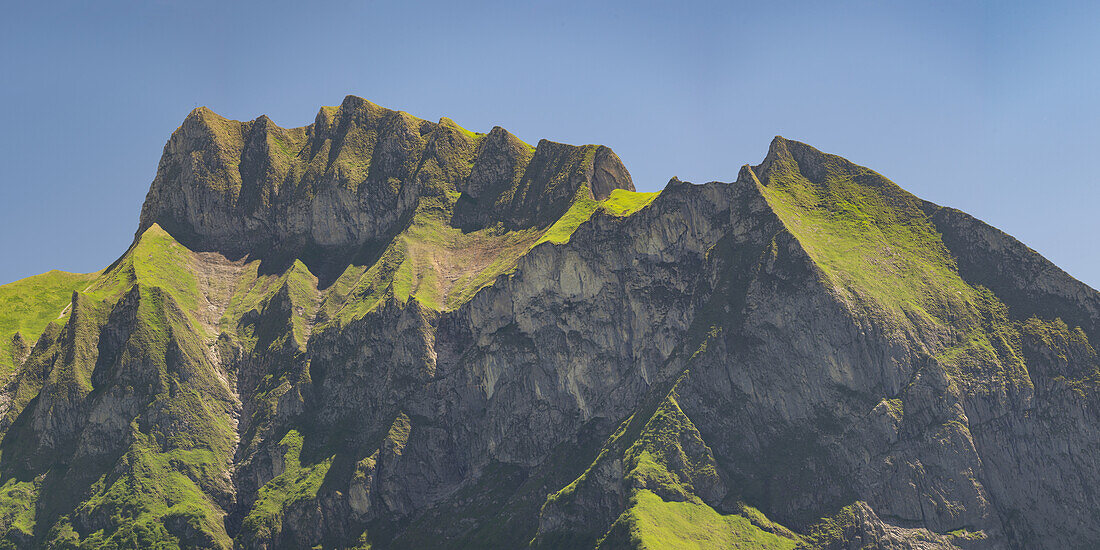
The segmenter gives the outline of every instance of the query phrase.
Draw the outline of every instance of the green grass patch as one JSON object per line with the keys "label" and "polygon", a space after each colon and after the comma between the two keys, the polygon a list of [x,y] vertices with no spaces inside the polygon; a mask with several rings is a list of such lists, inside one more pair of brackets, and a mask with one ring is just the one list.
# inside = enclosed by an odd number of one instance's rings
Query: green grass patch
{"label": "green grass patch", "polygon": [[[710,450],[703,442],[697,429],[680,408],[673,393],[664,400],[644,427],[633,445],[625,451],[623,461],[627,481],[630,486],[648,488],[664,496],[674,496],[678,499],[700,501],[695,495],[694,483],[698,481],[717,482],[718,476]],[[703,452],[688,453],[684,448],[690,446]]]}
{"label": "green grass patch", "polygon": [[587,186],[582,186],[578,190],[571,206],[562,217],[557,220],[536,243],[549,242],[556,244],[565,244],[580,225],[588,220],[599,207],[599,202],[593,199]]}
{"label": "green grass patch", "polygon": [[651,203],[659,194],[659,192],[642,192],[630,191],[622,189],[613,189],[608,198],[600,203],[602,208],[609,213],[618,216],[628,216],[640,210]]}
{"label": "green grass patch", "polygon": [[[222,523],[223,514],[193,479],[196,469],[210,469],[218,459],[211,451],[203,449],[173,449],[164,451],[150,438],[140,433],[135,424],[132,428],[135,442],[114,469],[122,475],[107,474],[92,487],[92,496],[75,511],[82,515],[106,518],[109,526],[87,535],[81,542],[83,546],[95,548],[106,547],[175,548],[192,545],[199,541],[181,541],[180,532],[201,533],[198,540],[214,546],[226,548],[232,546]],[[173,533],[166,526],[170,524],[174,526]]]}
{"label": "green grass patch", "polygon": [[[136,244],[116,267],[106,275],[106,280],[96,284],[91,290],[90,294],[97,297],[107,297],[120,288],[128,288],[130,284],[139,283],[144,286],[159,287],[169,292],[180,306],[187,312],[194,312],[198,306],[198,288],[196,280],[192,273],[191,252],[155,223],[141,235]],[[104,286],[113,280],[116,286]]]}
{"label": "green grass patch", "polygon": [[29,538],[33,536],[38,495],[38,488],[34,481],[22,481],[11,478],[6,480],[0,488],[0,534],[17,531],[24,537]]}
{"label": "green grass patch", "polygon": [[485,134],[476,133],[461,126],[451,119],[444,116],[440,121],[440,124],[457,130],[470,141],[476,143]]}
{"label": "green grass patch", "polygon": [[573,233],[597,211],[602,210],[616,216],[623,217],[631,215],[651,203],[659,193],[655,192],[649,193],[635,192],[619,189],[613,190],[607,200],[597,201],[592,198],[589,189],[586,185],[582,185],[578,190],[571,206],[567,212],[553,224],[548,229],[536,243],[549,242],[556,244],[563,244],[568,243]]}
{"label": "green grass patch", "polygon": [[82,397],[92,390],[91,377],[97,360],[98,352],[96,345],[97,335],[109,312],[109,308],[81,293],[76,293],[70,309],[70,315],[65,327],[67,351],[63,360],[57,362],[48,374],[48,380],[59,391],[68,393],[67,398],[72,399]]}
{"label": "green grass patch", "polygon": [[506,231],[497,227],[466,233],[450,225],[449,197],[423,199],[409,227],[392,241],[382,253],[378,261],[370,266],[350,266],[329,289],[321,307],[322,325],[344,324],[365,314],[391,295],[399,301],[415,299],[428,308],[439,310],[454,308],[469,300],[480,289],[514,268],[519,258],[531,248],[540,235],[536,230]]}
{"label": "green grass patch", "polygon": [[809,533],[805,536],[803,544],[800,548],[832,548],[843,547],[860,524],[856,514],[856,505],[852,504],[843,508],[833,515],[823,518],[809,529]]}
{"label": "green grass patch", "polygon": [[952,538],[968,541],[976,541],[985,540],[987,537],[985,531],[971,531],[967,529],[956,529],[948,533]]}
{"label": "green grass patch", "polygon": [[193,274],[192,252],[177,241],[158,225],[154,224],[143,233],[127,253],[87,287],[85,291],[91,299],[112,305],[136,284],[149,288],[159,288],[167,292],[186,314],[189,322],[200,335],[206,333],[194,317],[201,301],[197,281]]}
{"label": "green grass patch", "polygon": [[281,531],[283,516],[288,507],[299,501],[314,499],[332,463],[332,457],[314,464],[304,465],[300,461],[303,442],[303,437],[297,430],[290,430],[278,444],[284,449],[284,472],[261,487],[257,499],[242,524],[242,535],[250,540],[270,540]]}
{"label": "green grass patch", "polygon": [[785,550],[794,549],[798,541],[760,529],[747,518],[738,514],[722,515],[706,504],[694,502],[668,502],[649,490],[640,490],[632,497],[629,508],[621,515],[612,528],[612,533],[600,547],[612,547],[611,538],[616,536],[629,539],[629,546],[642,550],[705,550],[722,549]]}

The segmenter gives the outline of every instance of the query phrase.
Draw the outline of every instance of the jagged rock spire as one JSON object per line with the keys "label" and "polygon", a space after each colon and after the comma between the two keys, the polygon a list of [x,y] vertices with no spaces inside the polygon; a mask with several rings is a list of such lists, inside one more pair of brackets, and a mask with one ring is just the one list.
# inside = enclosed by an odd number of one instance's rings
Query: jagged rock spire
{"label": "jagged rock spire", "polygon": [[264,115],[249,123],[225,119],[204,107],[193,110],[169,140],[143,208],[138,233],[156,223],[193,248],[255,254],[278,250],[296,257],[309,248],[350,249],[385,240],[401,227],[425,197],[441,197],[452,210],[454,191],[461,193],[454,225],[473,230],[500,222],[512,229],[550,224],[566,211],[580,188],[593,198],[606,198],[612,189],[634,189],[629,174],[613,151],[600,145],[573,146],[542,140],[534,149],[498,126],[487,135],[466,131],[447,118],[435,124],[399,111],[388,110],[356,96],[347,96],[339,107],[322,107],[312,125],[283,130]]}

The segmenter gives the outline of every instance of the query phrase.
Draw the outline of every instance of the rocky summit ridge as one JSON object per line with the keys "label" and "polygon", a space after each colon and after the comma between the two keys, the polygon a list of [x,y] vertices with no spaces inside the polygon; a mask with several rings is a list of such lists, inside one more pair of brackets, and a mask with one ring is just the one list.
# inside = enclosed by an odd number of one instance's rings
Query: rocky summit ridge
{"label": "rocky summit ridge", "polygon": [[1015,239],[959,211],[920,200],[874,171],[778,136],[760,165],[742,167],[734,183],[690,184],[673,178],[660,193],[636,193],[628,171],[610,148],[541,142],[533,148],[501,128],[475,134],[445,118],[433,123],[350,96],[304,128],[282,129],[265,117],[242,123],[196,108],[167,142],[130,248],[110,266],[93,274],[46,273],[0,287],[0,547],[25,548],[891,548],[1090,548],[1100,544],[1100,358],[1100,296]]}
{"label": "rocky summit ridge", "polygon": [[587,196],[602,201],[615,189],[635,190],[629,174],[613,151],[600,145],[574,146],[542,140],[533,148],[498,126],[485,135],[465,130],[446,117],[435,123],[383,108],[356,96],[348,96],[338,108],[322,107],[312,125],[287,130],[276,126],[266,115],[250,122],[231,121],[203,107],[194,110],[169,140],[141,214],[138,235],[157,223],[192,248],[251,255],[277,253],[298,256],[308,249],[316,255],[339,255],[388,242],[405,227],[418,206],[430,201],[454,211],[452,224],[469,232],[499,223],[508,231],[548,225],[562,217],[583,185]]}

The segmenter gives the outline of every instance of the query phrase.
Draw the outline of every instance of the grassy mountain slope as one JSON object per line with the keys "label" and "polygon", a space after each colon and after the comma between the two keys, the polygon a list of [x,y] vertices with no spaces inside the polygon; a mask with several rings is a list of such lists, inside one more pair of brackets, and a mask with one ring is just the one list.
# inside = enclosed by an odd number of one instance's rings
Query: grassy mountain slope
{"label": "grassy mountain slope", "polygon": [[0,286],[0,378],[6,378],[13,374],[17,362],[23,358],[50,322],[63,322],[67,315],[66,307],[69,303],[73,291],[82,290],[97,274],[80,274],[64,272],[55,270]]}
{"label": "grassy mountain slope", "polygon": [[1007,309],[997,296],[981,285],[969,283],[960,275],[956,260],[945,245],[934,223],[922,208],[925,203],[878,174],[836,156],[823,154],[803,144],[777,138],[765,162],[754,170],[763,174],[760,189],[768,202],[831,283],[860,314],[894,324],[897,330],[911,335],[938,327],[957,333],[959,338],[943,342],[944,349],[934,350],[937,358],[951,366],[953,376],[973,377],[972,369],[988,370],[993,364],[998,372],[981,372],[982,381],[1031,385],[1018,344],[1018,329],[1007,319]]}
{"label": "grassy mountain slope", "polygon": [[[49,364],[27,367],[15,381],[20,394],[37,391],[34,400],[18,400],[8,413],[13,422],[3,441],[3,478],[9,486],[34,485],[34,491],[4,493],[3,506],[37,511],[7,537],[18,546],[22,536],[48,539],[59,545],[82,540],[91,546],[151,546],[178,541],[181,533],[199,545],[226,540],[218,506],[211,501],[211,493],[226,492],[221,474],[235,439],[227,413],[233,401],[224,379],[207,358],[207,333],[197,320],[200,297],[190,261],[193,254],[156,226],[147,231],[119,261],[84,284],[82,290],[72,294],[69,317],[52,341],[39,343],[37,357],[54,357]],[[176,536],[169,535],[165,525],[179,525]]]}

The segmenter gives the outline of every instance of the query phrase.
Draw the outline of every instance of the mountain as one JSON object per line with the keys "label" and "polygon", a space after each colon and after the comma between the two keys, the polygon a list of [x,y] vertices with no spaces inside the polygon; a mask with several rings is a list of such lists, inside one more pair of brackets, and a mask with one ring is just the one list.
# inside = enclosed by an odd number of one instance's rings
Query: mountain
{"label": "mountain", "polygon": [[734,183],[690,184],[673,178],[660,193],[636,193],[629,173],[611,149],[540,141],[534,148],[499,127],[481,135],[445,119],[432,123],[349,96],[339,107],[324,107],[310,126],[284,130],[265,117],[242,123],[196,108],[167,142],[130,248],[110,266],[94,274],[47,273],[0,287],[0,533],[11,548],[798,548],[1090,548],[1100,544],[1100,296],[1022,244],[965,213],[918,199],[875,172],[790,139],[775,137],[762,164],[742,167]]}

